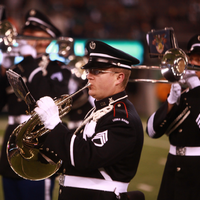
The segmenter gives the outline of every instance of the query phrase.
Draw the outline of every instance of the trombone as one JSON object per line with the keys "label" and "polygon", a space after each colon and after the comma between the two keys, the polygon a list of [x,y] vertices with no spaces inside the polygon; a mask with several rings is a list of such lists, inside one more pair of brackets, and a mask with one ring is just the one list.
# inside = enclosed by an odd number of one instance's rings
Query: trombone
{"label": "trombone", "polygon": [[188,64],[188,58],[186,54],[182,49],[178,48],[173,48],[166,51],[161,60],[160,66],[144,66],[146,65],[136,66],[132,67],[132,69],[145,69],[156,70],[160,70],[162,75],[166,80],[146,79],[130,79],[129,82],[139,82],[158,83],[173,83],[178,81],[182,79],[184,74],[185,74],[186,70],[191,70],[200,71],[200,66]]}
{"label": "trombone", "polygon": [[[74,39],[70,37],[60,37],[56,38],[40,37],[28,36],[18,35],[17,32],[16,28],[8,21],[6,20],[2,20],[4,21],[0,21],[0,52],[9,54],[8,55],[8,56],[13,57],[20,56],[19,50],[21,44],[22,46],[24,42],[24,41],[31,40],[43,40],[52,41],[52,42],[47,48],[47,53],[54,53],[56,48],[56,54],[67,60],[66,61],[71,71],[75,76],[84,80],[86,79],[86,73],[80,68],[86,63],[88,59],[84,56],[81,57],[79,56],[72,55],[74,43]],[[18,49],[17,43],[19,45]]]}
{"label": "trombone", "polygon": [[56,41],[56,44],[58,44],[58,54],[66,58],[69,54],[69,51],[73,48],[74,40],[73,38],[69,37],[60,37],[56,38],[40,37],[18,35],[16,28],[8,21],[6,20],[2,20],[4,21],[0,21],[0,48],[2,52],[9,53],[14,53],[12,52],[13,50],[16,57],[16,53],[14,48],[17,43],[20,45],[23,42],[21,41],[32,40],[41,40]]}
{"label": "trombone", "polygon": [[[188,64],[188,59],[186,53],[181,49],[177,47],[176,47],[166,51],[162,57],[160,66],[147,66],[143,65],[137,66],[132,67],[132,69],[144,69],[157,70],[161,70],[161,73],[166,80],[143,79],[130,79],[129,82],[138,82],[159,83],[171,83],[176,82],[183,78],[184,73],[185,75],[185,70],[195,70],[199,71],[200,67],[198,66]],[[56,44],[58,44],[58,55],[63,56],[61,57],[67,58],[69,55],[70,50],[73,48],[74,40],[74,39],[69,37],[49,38],[44,37],[24,36],[19,36],[15,28],[9,21],[5,20],[1,21],[0,22],[0,49],[4,52],[11,53],[12,55],[12,51],[16,51],[14,49],[14,44],[23,40],[45,40],[56,41]],[[17,52],[14,52],[15,57]]]}

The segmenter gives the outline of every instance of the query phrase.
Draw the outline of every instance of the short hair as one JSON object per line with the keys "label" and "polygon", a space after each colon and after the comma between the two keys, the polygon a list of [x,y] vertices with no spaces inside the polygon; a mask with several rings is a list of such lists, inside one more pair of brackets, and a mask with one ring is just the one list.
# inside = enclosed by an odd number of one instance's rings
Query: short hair
{"label": "short hair", "polygon": [[125,77],[122,83],[122,87],[126,88],[127,84],[128,84],[129,78],[131,74],[131,70],[123,68],[117,68],[113,67],[112,70],[115,72],[120,72],[124,73]]}

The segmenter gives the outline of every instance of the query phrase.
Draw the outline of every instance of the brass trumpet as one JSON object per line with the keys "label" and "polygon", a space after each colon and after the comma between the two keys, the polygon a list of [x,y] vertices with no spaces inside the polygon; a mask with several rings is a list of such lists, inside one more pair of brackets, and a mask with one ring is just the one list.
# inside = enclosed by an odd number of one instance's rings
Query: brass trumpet
{"label": "brass trumpet", "polygon": [[[14,172],[24,179],[33,180],[41,180],[47,178],[51,176],[58,171],[63,161],[57,157],[57,155],[42,149],[41,146],[46,137],[50,130],[46,129],[40,120],[38,115],[33,111],[30,112],[31,116],[28,121],[21,124],[14,130],[9,139],[7,146],[7,157],[10,165]],[[61,119],[64,116],[71,110],[72,104],[72,97],[80,92],[90,86],[90,82],[82,88],[76,92],[70,95],[65,94],[59,98],[55,99],[55,103],[59,109],[59,115]],[[14,91],[18,91],[15,88]],[[14,85],[10,86],[15,87]]]}

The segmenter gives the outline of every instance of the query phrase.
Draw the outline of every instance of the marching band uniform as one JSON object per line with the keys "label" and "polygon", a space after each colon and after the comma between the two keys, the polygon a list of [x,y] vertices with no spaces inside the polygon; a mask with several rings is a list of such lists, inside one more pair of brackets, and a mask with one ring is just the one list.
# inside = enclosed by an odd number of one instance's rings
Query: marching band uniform
{"label": "marching band uniform", "polygon": [[[50,199],[52,194],[54,183],[55,176],[51,179],[47,179],[40,181],[33,181],[25,180],[18,176],[11,168],[8,162],[6,152],[7,144],[9,137],[17,126],[30,118],[30,115],[27,115],[26,112],[28,108],[25,102],[17,97],[9,84],[7,79],[6,91],[7,95],[6,96],[7,101],[3,103],[7,103],[8,107],[8,125],[5,133],[4,140],[1,153],[0,166],[0,173],[3,177],[4,181],[4,188],[5,200],[6,200],[6,194],[13,194],[13,200],[19,198],[20,200],[27,199],[26,194],[28,197],[28,199],[35,199],[40,200]],[[45,95],[49,95],[53,98],[58,97],[63,94],[68,94],[68,82],[70,78],[71,73],[64,64],[58,61],[50,61],[47,55],[41,55],[41,57],[33,58],[33,56],[28,56],[24,57],[23,61],[18,64],[11,69],[21,75],[32,95],[36,100]],[[25,27],[30,25],[37,27],[48,32],[53,37],[59,36],[61,33],[50,23],[48,19],[39,12],[35,10],[32,10],[27,14],[26,19],[27,19]],[[11,189],[12,182],[18,182],[17,189],[15,184]],[[19,190],[22,190],[21,194],[19,194]],[[3,108],[3,104],[0,107]],[[31,189],[35,192],[30,191]],[[19,196],[17,198],[17,193]]]}
{"label": "marching band uniform", "polygon": [[[73,133],[68,130],[60,123],[54,126],[50,124],[52,130],[47,137],[42,148],[47,151],[53,151],[63,160],[62,173],[60,177],[60,189],[59,200],[70,199],[85,199],[106,200],[127,199],[126,195],[128,184],[135,175],[137,170],[143,144],[143,129],[141,121],[132,103],[127,98],[125,91],[123,91],[103,99],[94,102],[95,106],[85,118],[82,124]],[[95,68],[105,69],[109,65],[110,67],[124,67],[131,69],[130,64],[138,64],[138,60],[126,54],[98,41],[88,43],[88,47],[90,54],[89,62],[83,68]],[[41,118],[44,124],[45,123],[40,112],[41,100],[39,100],[38,106],[35,110]],[[95,48],[90,48],[91,45],[95,45]]]}
{"label": "marching band uniform", "polygon": [[[200,193],[199,189],[200,183],[200,175],[199,171],[200,165],[200,125],[199,127],[200,109],[199,103],[200,95],[200,84],[199,80],[197,76],[188,79],[186,82],[190,89],[186,89],[181,95],[181,86],[177,83],[174,83],[180,86],[180,95],[177,102],[173,105],[172,109],[168,112],[169,97],[163,105],[154,113],[150,116],[147,122],[147,126],[146,130],[148,135],[152,138],[158,138],[166,134],[169,138],[170,145],[169,152],[167,159],[160,189],[157,200],[193,200],[200,199]],[[196,43],[200,44],[200,40],[194,42],[194,38],[188,42],[188,50],[192,51],[191,47]],[[190,71],[186,73],[190,75]],[[187,77],[183,79],[187,79]]]}
{"label": "marching band uniform", "polygon": [[[116,195],[127,192],[128,183],[135,176],[139,160],[143,138],[140,120],[134,108],[127,98],[125,91],[107,98],[99,101],[95,101],[95,112],[91,116],[91,121],[84,127],[79,130],[76,135],[68,134],[65,137],[66,130],[60,123],[51,133],[51,138],[46,140],[44,147],[55,150],[63,161],[63,174],[60,178],[60,195],[59,199],[65,199],[66,197],[70,199],[80,199],[84,194],[84,199],[116,199]],[[70,146],[74,149],[70,151]],[[52,142],[56,138],[56,142]],[[101,184],[99,189],[98,184]],[[72,191],[71,187],[75,188]],[[59,134],[55,134],[56,131]]]}
{"label": "marching band uniform", "polygon": [[[147,128],[147,132],[150,137],[154,138],[158,138],[165,134],[169,135],[170,148],[165,169],[158,199],[166,200],[173,199],[173,200],[177,199],[196,199],[200,198],[200,195],[198,187],[200,184],[200,176],[199,172],[200,162],[200,130],[198,125],[196,121],[194,121],[198,118],[200,111],[199,105],[200,91],[200,86],[181,95],[180,104],[178,105],[174,105],[173,109],[167,115],[167,106],[168,108],[167,101],[149,118]],[[178,196],[174,196],[175,193]]]}

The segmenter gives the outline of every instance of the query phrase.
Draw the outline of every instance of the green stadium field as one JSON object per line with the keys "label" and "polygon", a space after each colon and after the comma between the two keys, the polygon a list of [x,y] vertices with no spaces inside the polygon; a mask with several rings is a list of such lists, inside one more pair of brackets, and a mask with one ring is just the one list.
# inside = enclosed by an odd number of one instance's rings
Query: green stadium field
{"label": "green stadium field", "polygon": [[[138,190],[142,191],[145,195],[145,199],[148,200],[156,200],[161,181],[165,163],[168,152],[169,146],[168,138],[165,136],[161,137],[163,138],[156,139],[152,139],[148,137],[145,131],[146,121],[146,119],[143,119],[144,133],[144,144],[140,162],[137,173],[133,180],[130,183],[128,189],[129,191]],[[6,116],[1,116],[0,114],[0,147],[2,144],[3,136],[5,128],[7,123],[7,119]],[[56,181],[55,187],[54,189],[53,200],[57,200],[59,187],[57,179]],[[1,175],[0,177],[0,200],[4,200],[3,195],[2,186]]]}

